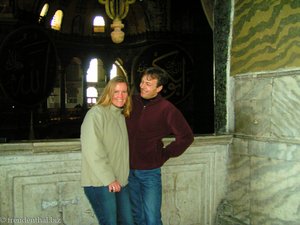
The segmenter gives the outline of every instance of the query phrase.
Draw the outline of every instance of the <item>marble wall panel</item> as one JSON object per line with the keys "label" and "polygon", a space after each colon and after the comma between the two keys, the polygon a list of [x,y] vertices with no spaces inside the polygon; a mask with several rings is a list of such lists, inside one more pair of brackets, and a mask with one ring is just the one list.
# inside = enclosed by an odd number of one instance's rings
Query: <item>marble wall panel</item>
{"label": "marble wall panel", "polygon": [[[41,224],[97,225],[97,221],[80,185],[81,153],[80,155],[80,142],[66,143],[62,142],[38,143],[24,143],[24,151],[22,151],[22,144],[0,144],[0,223],[5,225],[14,224],[33,224],[37,222]],[[169,160],[162,168],[163,194],[163,204],[162,209],[163,221],[165,225],[213,225],[217,207],[225,193],[225,180],[227,153],[232,136],[221,137],[213,136],[196,138],[193,144],[182,156]]]}
{"label": "marble wall panel", "polygon": [[272,114],[271,118],[272,126],[272,136],[279,138],[283,138],[294,139],[300,140],[300,104],[300,75],[288,75],[290,76],[285,76],[274,78],[273,90],[272,99]]}
{"label": "marble wall panel", "polygon": [[[169,163],[162,168],[163,176],[163,212],[164,210],[163,219],[166,224],[172,225],[199,224],[212,224],[211,211],[209,209],[213,207],[214,191],[213,191],[215,171],[214,165],[215,157],[215,153],[203,153],[200,155],[195,155],[191,158],[187,158],[184,154],[179,161]],[[188,160],[189,164],[184,164],[182,160]]]}
{"label": "marble wall panel", "polygon": [[232,208],[231,217],[238,219],[246,224],[257,225],[287,225],[298,225],[300,220],[299,212],[300,204],[300,145],[296,143],[275,141],[269,139],[246,137],[241,136],[234,138],[228,162],[228,187],[226,196],[227,204]]}
{"label": "marble wall panel", "polygon": [[235,79],[235,100],[234,104],[235,110],[235,133],[238,134],[269,138],[277,138],[295,140],[300,141],[300,119],[300,76],[284,72],[284,73],[260,75],[258,79],[257,75],[249,76],[240,76]]}
{"label": "marble wall panel", "polygon": [[271,124],[272,94],[272,79],[267,78],[263,78],[257,79],[251,76],[247,77],[239,78],[235,79],[235,101],[234,105],[235,109],[235,133],[248,135],[252,135],[270,137]]}
{"label": "marble wall panel", "polygon": [[251,198],[251,206],[252,224],[259,224],[272,225],[274,224],[283,225],[287,224],[292,225],[298,225],[300,220],[299,212],[300,202],[300,167],[299,162],[291,161],[278,160],[267,158],[251,157],[251,193],[250,191]]}
{"label": "marble wall panel", "polygon": [[235,112],[236,114],[235,119],[235,123],[236,133],[239,134],[252,135],[259,136],[270,137],[271,119],[270,115],[271,111],[271,100],[258,100],[252,99],[254,100],[249,100],[237,101],[235,104]]}
{"label": "marble wall panel", "polygon": [[247,76],[243,75],[245,76],[239,76],[235,78],[235,101],[250,100],[266,100],[271,98],[272,94],[272,81],[273,80],[268,77],[258,77],[255,75],[251,76]]}
{"label": "marble wall panel", "polygon": [[[1,170],[0,186],[1,190],[1,218],[14,219],[16,225],[19,221],[17,219],[38,220],[39,224],[72,224],[76,225],[89,224],[97,224],[94,216],[80,186],[80,153],[70,153],[66,154],[48,154],[15,156],[11,155],[2,157],[0,166]],[[34,220],[30,223],[34,224]],[[9,221],[5,221],[9,224]]]}
{"label": "marble wall panel", "polygon": [[228,172],[227,181],[228,185],[227,189],[226,198],[228,207],[232,209],[228,212],[229,216],[237,219],[246,224],[249,224],[250,218],[251,199],[250,192],[251,188],[250,184],[251,180],[251,176],[250,157],[248,153],[248,142],[242,139],[238,139],[234,138],[232,146],[232,150],[229,156],[228,167]]}

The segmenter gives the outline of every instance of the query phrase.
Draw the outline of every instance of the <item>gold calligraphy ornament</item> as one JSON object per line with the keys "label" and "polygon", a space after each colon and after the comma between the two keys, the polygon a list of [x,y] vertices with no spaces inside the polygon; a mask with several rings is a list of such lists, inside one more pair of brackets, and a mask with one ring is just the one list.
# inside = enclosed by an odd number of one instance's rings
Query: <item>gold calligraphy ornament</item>
{"label": "gold calligraphy ornament", "polygon": [[119,43],[123,42],[125,34],[122,30],[123,27],[124,29],[124,24],[122,23],[122,19],[123,19],[127,16],[129,9],[129,5],[135,2],[137,0],[98,0],[100,4],[106,5],[105,6],[105,11],[109,18],[113,20],[113,22],[110,27],[114,30],[111,33],[111,37],[113,42],[118,44]]}

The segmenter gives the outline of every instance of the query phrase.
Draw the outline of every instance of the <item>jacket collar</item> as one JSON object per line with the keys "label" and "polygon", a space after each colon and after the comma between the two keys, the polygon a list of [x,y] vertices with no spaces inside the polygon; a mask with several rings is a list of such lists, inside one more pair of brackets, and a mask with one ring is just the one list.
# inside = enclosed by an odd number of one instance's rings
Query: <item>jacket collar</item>
{"label": "jacket collar", "polygon": [[[149,102],[145,105],[149,105],[154,104],[164,98],[160,95],[162,94],[158,94],[157,96],[149,100]],[[142,97],[139,95],[137,95],[137,100],[143,105],[144,105],[144,101]]]}

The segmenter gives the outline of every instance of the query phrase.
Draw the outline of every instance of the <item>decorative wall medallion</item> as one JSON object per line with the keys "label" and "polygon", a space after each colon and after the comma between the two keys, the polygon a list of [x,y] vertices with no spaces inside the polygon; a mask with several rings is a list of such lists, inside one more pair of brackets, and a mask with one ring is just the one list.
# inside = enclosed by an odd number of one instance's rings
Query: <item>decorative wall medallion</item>
{"label": "decorative wall medallion", "polygon": [[32,107],[40,102],[48,96],[54,84],[57,71],[57,56],[55,46],[46,33],[42,28],[35,26],[25,26],[17,29],[7,35],[0,47],[0,85],[6,95],[18,104],[28,107]]}
{"label": "decorative wall medallion", "polygon": [[193,88],[193,84],[191,72],[192,64],[192,59],[186,52],[176,45],[165,43],[159,43],[151,46],[144,50],[138,57],[133,66],[132,76],[132,80],[139,91],[139,87],[141,72],[146,68],[152,66],[156,66],[165,70],[168,74],[169,78],[169,82],[163,90],[162,95],[169,100],[175,104],[177,104],[181,102],[187,98],[191,92]]}

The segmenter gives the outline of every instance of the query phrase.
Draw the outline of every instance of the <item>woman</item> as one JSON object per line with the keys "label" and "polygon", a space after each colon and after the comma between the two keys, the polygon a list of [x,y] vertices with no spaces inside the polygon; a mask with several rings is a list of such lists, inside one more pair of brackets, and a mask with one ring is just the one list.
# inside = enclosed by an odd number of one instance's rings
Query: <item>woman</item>
{"label": "woman", "polygon": [[125,117],[129,117],[131,110],[131,100],[129,96],[129,87],[125,77],[117,76],[109,81],[96,105],[93,106],[87,113],[81,126],[82,169],[81,174],[81,184],[98,220],[101,225],[115,225],[119,224],[126,225],[133,225],[129,195],[127,184],[128,184],[129,166],[129,148],[127,131],[125,121]]}

